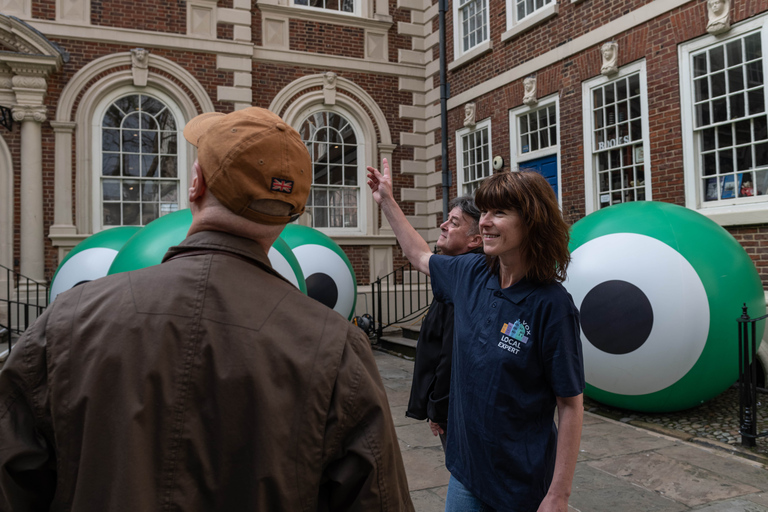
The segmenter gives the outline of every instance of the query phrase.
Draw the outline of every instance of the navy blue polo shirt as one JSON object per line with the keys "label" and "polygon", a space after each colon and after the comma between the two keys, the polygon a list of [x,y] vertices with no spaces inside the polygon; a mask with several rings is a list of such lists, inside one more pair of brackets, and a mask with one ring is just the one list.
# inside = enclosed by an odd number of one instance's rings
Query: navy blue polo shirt
{"label": "navy blue polo shirt", "polygon": [[433,255],[429,262],[433,292],[437,299],[454,305],[454,341],[448,423],[446,466],[453,475],[478,498],[498,510],[535,511],[548,490],[554,470],[557,434],[554,418],[557,397],[572,397],[582,393],[585,386],[578,311],[564,287],[560,283],[538,284],[524,279],[505,289],[501,289],[498,277],[489,273],[484,255],[469,254],[453,257]]}

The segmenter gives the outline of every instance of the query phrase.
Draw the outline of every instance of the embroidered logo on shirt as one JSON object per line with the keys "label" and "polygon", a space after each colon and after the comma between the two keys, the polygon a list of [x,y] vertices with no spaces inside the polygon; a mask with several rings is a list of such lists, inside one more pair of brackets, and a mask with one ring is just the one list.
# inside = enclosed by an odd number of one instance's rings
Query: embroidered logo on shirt
{"label": "embroidered logo on shirt", "polygon": [[527,343],[528,339],[526,325],[518,319],[513,324],[507,323],[504,324],[500,331],[515,340],[523,343]]}
{"label": "embroidered logo on shirt", "polygon": [[504,323],[501,329],[502,336],[497,346],[513,354],[518,354],[523,345],[527,344],[530,336],[530,328],[526,322],[519,319],[513,323]]}

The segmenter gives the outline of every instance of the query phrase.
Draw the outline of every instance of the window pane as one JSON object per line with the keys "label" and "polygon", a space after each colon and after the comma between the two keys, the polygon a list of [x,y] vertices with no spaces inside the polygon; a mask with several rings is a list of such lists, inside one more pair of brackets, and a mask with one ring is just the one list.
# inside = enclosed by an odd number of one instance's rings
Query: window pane
{"label": "window pane", "polygon": [[178,164],[177,157],[173,156],[163,156],[161,160],[161,177],[166,178],[178,178]]}
{"label": "window pane", "polygon": [[123,212],[123,225],[140,225],[140,205],[137,203],[123,203],[122,214]]}
{"label": "window pane", "polygon": [[103,216],[102,221],[103,225],[108,226],[117,226],[121,225],[121,205],[118,203],[103,203]]}
{"label": "window pane", "polygon": [[103,190],[102,199],[105,201],[120,201],[120,182],[117,180],[104,180],[102,183],[102,192]]}

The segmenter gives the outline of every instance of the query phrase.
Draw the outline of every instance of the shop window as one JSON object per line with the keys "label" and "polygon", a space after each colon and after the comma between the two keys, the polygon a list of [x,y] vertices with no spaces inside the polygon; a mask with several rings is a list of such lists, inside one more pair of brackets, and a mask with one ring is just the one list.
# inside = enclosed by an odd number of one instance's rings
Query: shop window
{"label": "shop window", "polygon": [[361,189],[359,151],[358,136],[355,129],[348,119],[336,112],[326,111],[318,111],[306,118],[300,126],[299,131],[312,159],[313,171],[313,181],[307,208],[312,227],[325,228],[360,229],[359,208]]}
{"label": "shop window", "polygon": [[585,84],[585,139],[585,164],[587,191],[587,210],[589,211],[620,203],[651,199],[649,160],[647,148],[647,102],[645,80],[645,67],[642,63],[620,70],[618,75],[609,78],[601,77]]}
{"label": "shop window", "polygon": [[101,227],[132,225],[145,225],[159,217],[180,209],[179,148],[179,121],[164,101],[146,94],[127,94],[111,102],[99,119],[100,149],[100,171],[98,193],[101,215]]}
{"label": "shop window", "polygon": [[491,133],[491,126],[490,119],[478,123],[472,128],[466,128],[457,132],[457,168],[459,195],[473,195],[480,183],[492,173]]}

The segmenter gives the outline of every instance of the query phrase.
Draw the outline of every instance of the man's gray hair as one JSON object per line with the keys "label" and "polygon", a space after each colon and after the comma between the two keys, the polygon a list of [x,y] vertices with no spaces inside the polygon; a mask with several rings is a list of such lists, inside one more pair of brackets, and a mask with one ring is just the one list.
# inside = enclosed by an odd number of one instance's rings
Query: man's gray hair
{"label": "man's gray hair", "polygon": [[450,201],[449,206],[449,212],[457,207],[472,220],[468,234],[469,235],[473,235],[479,233],[479,227],[480,211],[476,206],[473,197],[465,195],[457,197]]}

